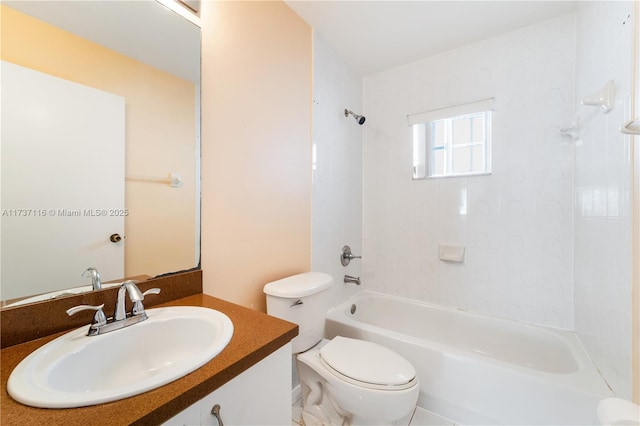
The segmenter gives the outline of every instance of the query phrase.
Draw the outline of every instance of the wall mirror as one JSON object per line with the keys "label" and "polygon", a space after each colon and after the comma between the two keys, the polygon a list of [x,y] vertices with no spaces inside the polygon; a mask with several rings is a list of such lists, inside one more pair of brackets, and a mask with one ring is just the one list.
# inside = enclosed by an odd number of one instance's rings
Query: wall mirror
{"label": "wall mirror", "polygon": [[33,301],[90,290],[91,278],[81,276],[87,267],[97,267],[103,282],[123,280],[128,277],[151,277],[199,266],[200,244],[200,28],[189,20],[155,0],[131,1],[5,1],[1,2],[2,59],[1,212],[0,290],[3,306],[21,299]]}

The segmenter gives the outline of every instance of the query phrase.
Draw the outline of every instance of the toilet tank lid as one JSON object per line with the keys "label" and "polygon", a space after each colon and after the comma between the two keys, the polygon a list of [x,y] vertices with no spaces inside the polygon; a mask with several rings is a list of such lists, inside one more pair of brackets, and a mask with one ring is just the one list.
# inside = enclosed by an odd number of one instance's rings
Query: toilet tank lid
{"label": "toilet tank lid", "polygon": [[325,273],[315,272],[308,272],[292,276],[268,283],[264,286],[263,291],[268,295],[287,298],[296,298],[308,296],[317,293],[330,287],[333,283],[333,279],[331,275]]}

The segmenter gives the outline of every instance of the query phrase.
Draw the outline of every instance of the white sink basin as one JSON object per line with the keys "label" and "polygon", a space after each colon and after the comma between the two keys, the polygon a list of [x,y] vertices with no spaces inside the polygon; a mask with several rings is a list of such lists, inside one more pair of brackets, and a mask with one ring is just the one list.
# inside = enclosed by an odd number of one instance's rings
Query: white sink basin
{"label": "white sink basin", "polygon": [[14,370],[10,376],[7,385],[9,394],[17,401],[26,405],[45,408],[66,408],[86,406],[118,400],[154,389],[182,377],[200,367],[216,356],[226,347],[233,333],[233,324],[225,314],[212,309],[185,306],[151,309],[147,310],[148,319],[125,328],[96,336],[86,337],[88,325],[68,333],[46,344],[25,358]]}

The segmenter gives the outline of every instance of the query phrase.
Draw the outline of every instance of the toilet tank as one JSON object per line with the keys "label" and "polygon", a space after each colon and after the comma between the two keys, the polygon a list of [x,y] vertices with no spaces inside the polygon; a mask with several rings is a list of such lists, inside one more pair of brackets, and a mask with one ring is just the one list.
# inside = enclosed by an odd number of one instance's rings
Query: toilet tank
{"label": "toilet tank", "polygon": [[299,328],[299,335],[292,340],[293,353],[303,352],[318,343],[323,337],[326,312],[330,308],[333,299],[331,290],[334,281],[331,275],[317,272],[309,272],[288,277],[266,284],[263,290],[266,295],[267,309],[267,314],[298,324]]}

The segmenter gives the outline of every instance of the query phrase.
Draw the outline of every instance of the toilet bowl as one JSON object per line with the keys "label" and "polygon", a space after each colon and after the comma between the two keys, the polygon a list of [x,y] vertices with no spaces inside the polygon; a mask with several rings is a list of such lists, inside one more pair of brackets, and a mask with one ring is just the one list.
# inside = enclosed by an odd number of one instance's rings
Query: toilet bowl
{"label": "toilet bowl", "polygon": [[332,302],[331,289],[335,283],[330,275],[314,272],[309,272],[266,284],[263,291],[267,294],[267,314],[299,324],[299,335],[292,341],[303,397],[302,419],[306,426],[323,425],[386,425],[410,415],[415,408],[419,392],[419,384],[414,367],[400,355],[380,345],[370,342],[338,336],[331,340],[323,339],[325,315]]}
{"label": "toilet bowl", "polygon": [[331,340],[323,340],[311,349],[298,355],[296,362],[301,383],[303,384],[303,418],[305,425],[326,424],[328,419],[330,424],[342,424],[348,418],[348,424],[387,425],[410,414],[415,407],[419,390],[418,383],[413,366],[403,358],[388,349],[374,343],[337,336]]}

